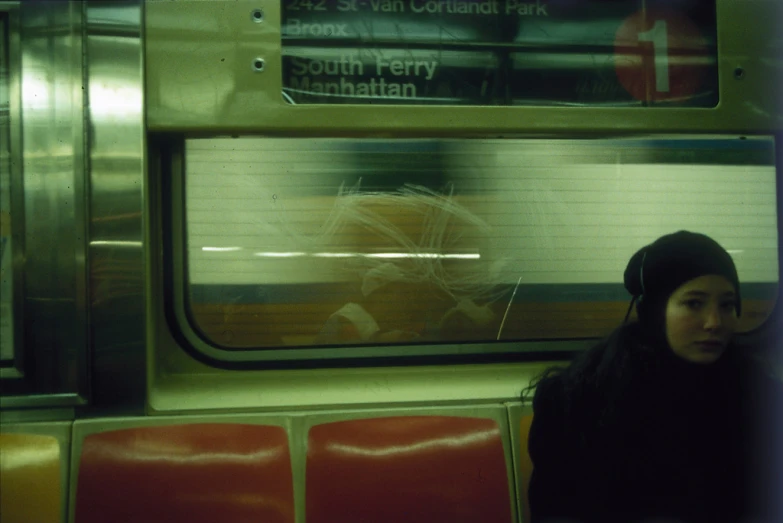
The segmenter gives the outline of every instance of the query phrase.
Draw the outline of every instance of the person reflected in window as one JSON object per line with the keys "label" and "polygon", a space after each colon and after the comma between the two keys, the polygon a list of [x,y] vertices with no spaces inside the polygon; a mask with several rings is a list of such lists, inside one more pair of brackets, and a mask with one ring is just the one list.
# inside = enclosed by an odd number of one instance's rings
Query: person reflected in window
{"label": "person reflected in window", "polygon": [[639,523],[782,522],[783,431],[779,422],[783,407],[783,386],[750,357],[751,350],[733,340],[741,308],[739,278],[731,256],[717,242],[702,234],[682,231],[661,237],[632,256],[624,273],[624,286],[634,297],[638,321],[627,323],[565,367],[547,370],[534,384],[533,419],[527,447],[534,466],[528,492],[532,523]]}
{"label": "person reflected in window", "polygon": [[[504,260],[488,258],[486,248],[491,242],[491,227],[456,199],[450,186],[441,193],[420,186],[406,185],[393,192],[359,192],[357,187],[339,193],[332,212],[322,229],[323,242],[336,252],[354,252],[356,263],[350,272],[359,276],[349,301],[330,314],[314,339],[316,344],[437,342],[491,339],[499,321],[489,305],[503,293],[494,282]],[[349,276],[349,270],[339,277]]]}
{"label": "person reflected in window", "polygon": [[420,341],[441,341],[464,340],[483,333],[496,317],[488,306],[478,306],[471,300],[464,298],[458,302],[436,285],[426,282],[407,282],[405,273],[397,264],[385,263],[368,271],[362,279],[361,295],[331,314],[316,337],[316,343],[325,344],[348,343],[400,343]]}
{"label": "person reflected in window", "polygon": [[319,333],[315,343],[381,343],[410,342],[419,339],[425,332],[427,321],[416,313],[414,299],[425,299],[432,305],[439,304],[440,308],[447,307],[452,300],[433,286],[424,284],[414,285],[405,281],[405,274],[395,263],[385,263],[366,272],[362,279],[360,297],[344,305],[330,316]]}

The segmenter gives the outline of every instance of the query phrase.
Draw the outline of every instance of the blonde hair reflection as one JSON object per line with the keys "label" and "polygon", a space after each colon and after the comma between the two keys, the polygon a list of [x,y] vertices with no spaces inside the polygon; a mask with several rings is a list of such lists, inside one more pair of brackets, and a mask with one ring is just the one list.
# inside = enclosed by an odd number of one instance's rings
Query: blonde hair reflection
{"label": "blonde hair reflection", "polygon": [[464,298],[487,301],[494,299],[501,294],[491,283],[503,264],[502,260],[489,260],[491,228],[487,223],[455,200],[451,185],[442,194],[421,186],[406,185],[393,192],[360,192],[358,184],[350,188],[341,187],[329,216],[322,229],[320,240],[325,245],[335,245],[344,250],[346,238],[351,230],[360,231],[358,250],[377,249],[383,251],[354,258],[355,265],[363,271],[362,293],[366,296],[389,282],[430,283],[457,300]]}

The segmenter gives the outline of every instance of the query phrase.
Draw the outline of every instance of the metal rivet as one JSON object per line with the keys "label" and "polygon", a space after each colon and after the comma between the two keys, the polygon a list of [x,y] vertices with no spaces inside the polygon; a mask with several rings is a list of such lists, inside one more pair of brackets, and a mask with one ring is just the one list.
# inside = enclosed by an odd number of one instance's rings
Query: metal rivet
{"label": "metal rivet", "polygon": [[254,9],[251,13],[251,20],[256,23],[260,23],[262,22],[264,17],[263,15],[263,11],[260,9]]}
{"label": "metal rivet", "polygon": [[252,68],[254,72],[263,72],[264,70],[265,63],[263,58],[258,57],[253,60],[252,64]]}

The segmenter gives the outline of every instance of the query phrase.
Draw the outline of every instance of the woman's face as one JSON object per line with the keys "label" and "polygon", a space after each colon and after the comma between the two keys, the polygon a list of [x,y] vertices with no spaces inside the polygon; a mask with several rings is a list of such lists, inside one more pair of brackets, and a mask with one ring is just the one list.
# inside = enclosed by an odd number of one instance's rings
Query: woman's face
{"label": "woman's face", "polygon": [[668,342],[674,353],[681,358],[694,363],[707,364],[715,362],[724,352],[736,329],[737,319],[735,306],[737,298],[733,284],[721,275],[707,275],[690,280],[675,290],[667,302],[666,315],[666,333]]}

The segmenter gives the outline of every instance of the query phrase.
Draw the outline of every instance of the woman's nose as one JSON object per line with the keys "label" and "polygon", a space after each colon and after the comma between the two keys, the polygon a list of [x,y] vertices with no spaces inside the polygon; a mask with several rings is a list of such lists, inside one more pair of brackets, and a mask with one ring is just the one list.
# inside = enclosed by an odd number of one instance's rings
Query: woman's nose
{"label": "woman's nose", "polygon": [[705,319],[705,323],[704,328],[707,330],[713,330],[718,328],[721,326],[722,320],[719,308],[717,307],[712,307],[707,310],[707,316]]}

